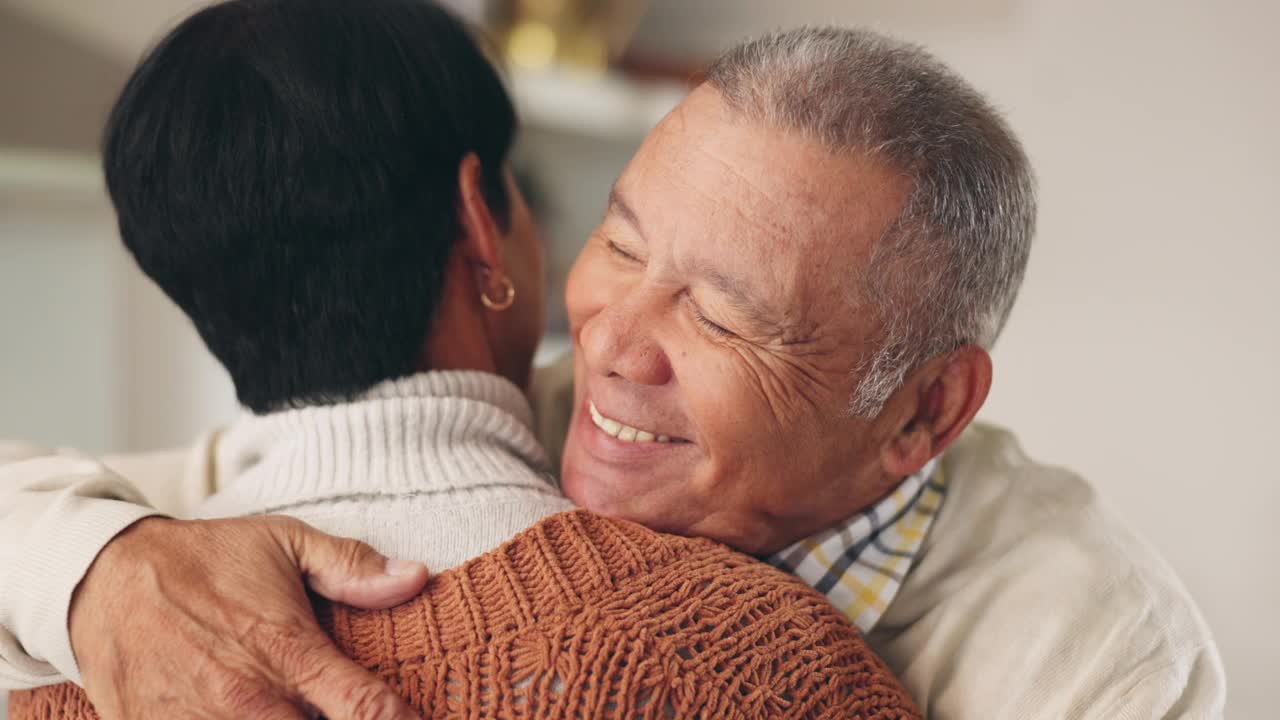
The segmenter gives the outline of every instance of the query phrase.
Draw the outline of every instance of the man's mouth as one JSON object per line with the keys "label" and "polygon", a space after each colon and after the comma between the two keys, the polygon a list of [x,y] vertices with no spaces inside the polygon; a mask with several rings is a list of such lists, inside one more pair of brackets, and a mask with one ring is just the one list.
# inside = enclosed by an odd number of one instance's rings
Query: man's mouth
{"label": "man's mouth", "polygon": [[604,416],[596,407],[593,402],[588,401],[588,407],[589,413],[593,423],[605,433],[623,442],[638,443],[684,443],[689,441],[684,439],[630,426],[617,420]]}

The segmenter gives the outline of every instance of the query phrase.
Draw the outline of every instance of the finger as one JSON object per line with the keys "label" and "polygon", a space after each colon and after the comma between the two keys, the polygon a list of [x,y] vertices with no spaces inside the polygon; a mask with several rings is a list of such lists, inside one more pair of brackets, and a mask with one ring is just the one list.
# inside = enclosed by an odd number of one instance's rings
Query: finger
{"label": "finger", "polygon": [[260,712],[255,712],[253,717],[265,720],[310,720],[311,716],[295,705],[282,701],[264,709]]}
{"label": "finger", "polygon": [[421,592],[428,578],[427,568],[421,563],[388,559],[366,544],[355,540],[335,537],[321,532],[299,521],[278,524],[300,569],[306,574],[309,586],[317,593],[333,601],[368,609],[383,609],[403,603]]}
{"label": "finger", "polygon": [[[161,707],[151,707],[153,711],[163,709],[163,714],[146,713],[145,717],[172,717],[176,715],[186,716],[193,711],[198,712],[198,716],[209,720],[218,719],[260,718],[266,720],[308,720],[309,714],[295,702],[296,695],[286,687],[275,687],[260,679],[255,681],[227,682],[212,685],[215,694],[203,698],[207,702],[192,704],[189,697],[180,705],[168,704]],[[142,713],[130,713],[123,716],[127,718],[143,717]],[[179,709],[186,712],[174,712]]]}
{"label": "finger", "polygon": [[346,657],[332,644],[326,642],[316,646],[306,657],[307,667],[290,680],[305,702],[317,709],[328,720],[419,720],[420,716],[409,708],[400,696],[386,684]]}

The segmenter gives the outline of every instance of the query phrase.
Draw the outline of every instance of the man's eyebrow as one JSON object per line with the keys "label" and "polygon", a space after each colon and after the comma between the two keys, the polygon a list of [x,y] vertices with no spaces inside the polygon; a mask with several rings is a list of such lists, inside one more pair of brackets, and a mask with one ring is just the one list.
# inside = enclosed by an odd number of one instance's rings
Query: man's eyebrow
{"label": "man's eyebrow", "polygon": [[797,337],[797,330],[781,316],[774,312],[772,304],[753,292],[747,284],[704,263],[700,263],[693,268],[694,274],[703,279],[729,300],[730,304],[758,329],[786,344],[804,341],[808,339]]}
{"label": "man's eyebrow", "polygon": [[[706,263],[697,263],[692,269],[694,274],[703,279],[728,300],[735,310],[743,314],[754,327],[786,344],[805,343],[810,339],[807,333],[800,332],[781,316],[772,311],[772,304],[756,294],[742,280],[730,276]],[[610,191],[607,214],[613,214],[630,226],[643,240],[647,240],[638,216],[627,200],[623,192],[615,185]]]}
{"label": "man's eyebrow", "polygon": [[623,221],[630,225],[637,234],[643,239],[647,239],[637,215],[616,185],[611,189],[608,201],[607,212],[618,215]]}

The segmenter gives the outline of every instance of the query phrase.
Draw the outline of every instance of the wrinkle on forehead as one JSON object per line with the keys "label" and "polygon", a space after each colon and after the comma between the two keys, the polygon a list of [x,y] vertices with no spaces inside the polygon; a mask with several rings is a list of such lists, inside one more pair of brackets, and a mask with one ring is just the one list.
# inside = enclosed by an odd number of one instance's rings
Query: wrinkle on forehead
{"label": "wrinkle on forehead", "polygon": [[[850,298],[861,298],[861,280],[873,246],[901,208],[907,192],[906,180],[867,154],[833,154],[811,138],[757,125],[726,107],[716,91],[705,86],[697,90],[657,127],[642,147],[623,182],[636,210],[653,231],[671,243],[671,260],[682,273],[709,264],[770,299],[775,314],[798,328],[827,326],[852,313]],[[654,196],[638,196],[666,186]]]}

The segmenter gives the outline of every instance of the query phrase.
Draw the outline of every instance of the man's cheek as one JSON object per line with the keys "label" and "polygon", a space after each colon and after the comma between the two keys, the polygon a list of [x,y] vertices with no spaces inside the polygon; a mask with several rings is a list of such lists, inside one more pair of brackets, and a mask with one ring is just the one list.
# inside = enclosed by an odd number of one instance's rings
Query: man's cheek
{"label": "man's cheek", "polygon": [[762,440],[751,435],[749,420],[738,415],[742,408],[729,409],[723,406],[717,412],[713,412],[707,422],[700,424],[701,455],[685,482],[689,492],[703,499],[723,499],[734,490],[735,476],[740,476],[753,455],[753,446]]}

